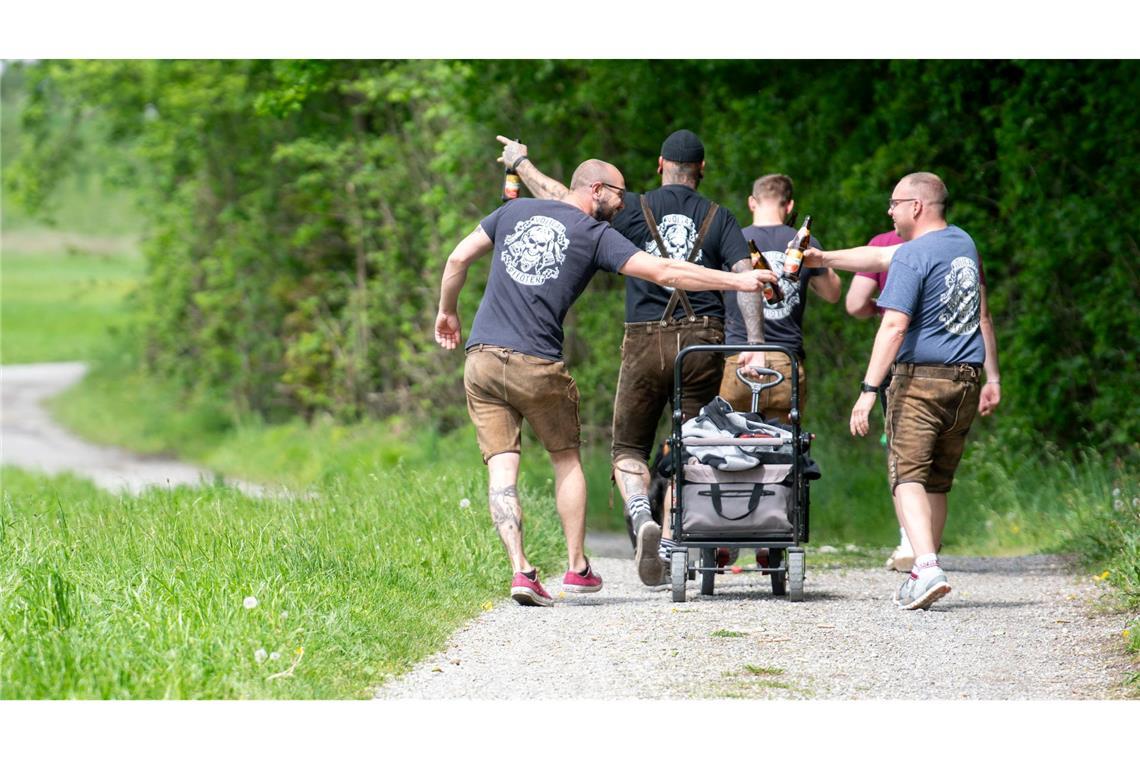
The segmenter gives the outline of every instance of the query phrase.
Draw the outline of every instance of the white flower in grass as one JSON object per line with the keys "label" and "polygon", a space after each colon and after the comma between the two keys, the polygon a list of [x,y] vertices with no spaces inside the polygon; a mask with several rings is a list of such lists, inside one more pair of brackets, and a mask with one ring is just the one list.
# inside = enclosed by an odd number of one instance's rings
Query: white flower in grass
{"label": "white flower in grass", "polygon": [[258,600],[253,596],[248,596],[244,598],[243,603],[244,608],[249,609],[255,608],[258,604]]}
{"label": "white flower in grass", "polygon": [[462,509],[466,509],[470,507],[471,501],[467,498],[462,498],[459,502],[459,507]]}
{"label": "white flower in grass", "polygon": [[1114,509],[1117,511],[1122,511],[1124,507],[1124,502],[1118,499],[1114,501]]}
{"label": "white flower in grass", "polygon": [[288,618],[289,614],[287,610],[280,612],[280,616],[283,620],[284,619]]}
{"label": "white flower in grass", "polygon": [[1119,487],[1113,489],[1112,494],[1113,497],[1119,497],[1121,492]]}
{"label": "white flower in grass", "polygon": [[263,663],[269,656],[264,648],[260,648],[255,651],[254,656],[255,661],[259,664]]}
{"label": "white flower in grass", "polygon": [[274,661],[279,660],[281,656],[279,652],[275,651],[269,654],[269,659]]}

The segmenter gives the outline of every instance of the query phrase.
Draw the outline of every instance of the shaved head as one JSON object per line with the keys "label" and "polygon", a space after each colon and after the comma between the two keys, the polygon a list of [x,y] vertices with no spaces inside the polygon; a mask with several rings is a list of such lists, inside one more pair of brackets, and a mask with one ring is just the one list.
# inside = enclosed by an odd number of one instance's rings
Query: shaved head
{"label": "shaved head", "polygon": [[590,186],[596,182],[603,182],[620,186],[624,183],[619,171],[612,164],[596,159],[588,159],[580,164],[572,175],[570,187],[571,191]]}
{"label": "shaved head", "polygon": [[939,206],[938,212],[943,216],[948,198],[948,194],[945,184],[937,175],[927,172],[917,172],[904,176],[898,185],[907,187],[907,193],[921,200],[925,206]]}

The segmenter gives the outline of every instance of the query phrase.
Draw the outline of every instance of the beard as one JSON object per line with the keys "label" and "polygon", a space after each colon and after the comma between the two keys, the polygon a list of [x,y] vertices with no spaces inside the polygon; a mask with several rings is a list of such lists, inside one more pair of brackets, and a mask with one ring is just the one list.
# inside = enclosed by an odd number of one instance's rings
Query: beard
{"label": "beard", "polygon": [[618,210],[617,206],[611,205],[608,201],[604,200],[598,202],[597,206],[592,216],[598,221],[606,222],[610,222],[616,214]]}

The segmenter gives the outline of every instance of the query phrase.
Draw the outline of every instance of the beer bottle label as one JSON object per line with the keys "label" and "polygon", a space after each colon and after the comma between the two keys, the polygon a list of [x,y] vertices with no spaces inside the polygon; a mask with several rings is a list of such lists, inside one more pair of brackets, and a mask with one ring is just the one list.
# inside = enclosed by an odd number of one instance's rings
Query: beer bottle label
{"label": "beer bottle label", "polygon": [[520,193],[520,179],[519,175],[512,173],[507,173],[504,178],[504,182],[502,194],[502,200],[505,201],[517,199]]}

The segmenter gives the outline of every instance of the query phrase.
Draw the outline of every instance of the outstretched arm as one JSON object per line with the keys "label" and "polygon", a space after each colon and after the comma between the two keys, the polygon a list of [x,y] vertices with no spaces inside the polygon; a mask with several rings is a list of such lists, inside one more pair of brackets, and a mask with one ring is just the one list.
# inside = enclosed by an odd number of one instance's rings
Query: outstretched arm
{"label": "outstretched arm", "polygon": [[860,272],[858,271],[872,272],[887,271],[892,257],[902,244],[891,246],[864,246],[833,251],[821,251],[813,247],[805,251],[803,265],[813,267],[831,267],[845,271]]}
{"label": "outstretched arm", "polygon": [[755,292],[760,290],[765,282],[774,283],[778,280],[771,270],[754,270],[747,266],[738,272],[726,272],[673,259],[654,256],[639,250],[619,270],[623,275],[636,277],[653,282],[658,285],[689,290],[726,290]]}
{"label": "outstretched arm", "polygon": [[561,200],[569,191],[565,185],[539,171],[529,158],[526,145],[497,134],[496,139],[504,145],[502,154],[497,160],[506,167],[514,167],[530,192],[537,198],[544,199]]}
{"label": "outstretched arm", "polygon": [[983,416],[989,415],[999,404],[1001,400],[1000,372],[998,362],[998,352],[995,333],[986,295],[986,289],[984,285],[980,288],[981,304],[980,326],[985,348],[985,358],[984,363],[985,383],[982,387],[979,401],[978,412]]}
{"label": "outstretched arm", "polygon": [[473,262],[493,248],[493,242],[481,227],[477,228],[460,242],[449,256],[442,276],[440,301],[435,326],[435,340],[443,349],[452,350],[461,343],[461,323],[457,311],[458,297],[466,278],[468,269]]}
{"label": "outstretched arm", "polygon": [[[747,339],[750,344],[762,344],[764,340],[764,312],[762,296],[761,292],[738,291],[736,295],[739,307],[746,329]],[[740,367],[765,367],[764,352],[743,352],[739,358],[738,363]],[[732,270],[735,274],[752,270],[751,259],[744,259],[733,265]]]}

